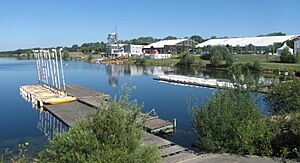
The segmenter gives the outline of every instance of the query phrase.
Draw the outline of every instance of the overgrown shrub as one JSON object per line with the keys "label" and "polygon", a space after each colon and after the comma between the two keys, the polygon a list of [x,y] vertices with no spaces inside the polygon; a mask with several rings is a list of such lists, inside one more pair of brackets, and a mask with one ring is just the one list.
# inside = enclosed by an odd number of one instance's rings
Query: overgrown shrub
{"label": "overgrown shrub", "polygon": [[91,52],[88,56],[87,60],[90,61],[93,59],[93,56]]}
{"label": "overgrown shrub", "polygon": [[212,46],[209,51],[209,53],[211,56],[216,53],[220,53],[222,57],[222,60],[226,58],[224,57],[230,54],[229,49],[225,46]]}
{"label": "overgrown shrub", "polygon": [[189,67],[193,64],[195,63],[195,56],[192,55],[187,52],[186,52],[181,55],[180,56],[180,61],[178,63],[179,66],[182,66]]}
{"label": "overgrown shrub", "polygon": [[300,111],[300,80],[294,79],[296,80],[294,80],[290,82],[284,82],[277,84],[273,85],[270,89],[270,92],[266,95],[265,99],[268,103],[272,112],[275,114],[282,114],[291,112]]}
{"label": "overgrown shrub", "polygon": [[98,108],[96,113],[92,114],[89,118],[82,120],[67,132],[60,135],[56,135],[53,140],[50,140],[49,143],[39,156],[41,162],[134,162],[138,163],[141,162],[157,162],[159,159],[157,148],[141,144],[142,130],[141,125],[137,124],[135,120],[136,120],[140,108],[135,101],[131,102],[125,92],[125,96],[121,96],[119,102],[111,101],[108,107]]}
{"label": "overgrown shrub", "polygon": [[296,63],[300,63],[300,52],[297,52],[296,55]]}
{"label": "overgrown shrub", "polygon": [[146,59],[144,58],[139,58],[141,57],[135,59],[135,64],[138,65],[145,65],[146,61]]}
{"label": "overgrown shrub", "polygon": [[249,62],[243,65],[242,64],[242,69],[245,70],[250,71],[248,70],[255,71],[260,71],[261,69],[261,64],[258,60],[254,60],[253,63],[251,63]]}
{"label": "overgrown shrub", "polygon": [[222,54],[220,52],[216,52],[212,54],[210,60],[211,65],[215,67],[219,66],[221,64],[222,58]]}
{"label": "overgrown shrub", "polygon": [[297,160],[300,161],[300,113],[298,112],[294,112],[296,113],[289,114],[282,116],[274,116],[270,121],[271,126],[276,135],[272,141],[273,155],[278,157],[299,159]]}
{"label": "overgrown shrub", "polygon": [[288,48],[287,48],[283,49],[283,50],[280,55],[280,61],[284,63],[296,63],[296,57],[290,52]]}
{"label": "overgrown shrub", "polygon": [[255,60],[252,65],[252,70],[256,71],[260,71],[261,67],[261,65],[259,61],[257,60]]}
{"label": "overgrown shrub", "polygon": [[194,130],[198,133],[199,141],[199,145],[209,152],[219,152],[232,153],[244,155],[250,154],[261,155],[272,155],[272,150],[271,145],[272,133],[269,132],[265,117],[257,110],[256,105],[248,91],[224,90],[223,91],[213,95],[206,103],[200,107],[196,107],[194,110],[193,125]]}
{"label": "overgrown shrub", "polygon": [[227,54],[225,57],[225,62],[227,66],[232,66],[234,62],[234,58],[232,54]]}

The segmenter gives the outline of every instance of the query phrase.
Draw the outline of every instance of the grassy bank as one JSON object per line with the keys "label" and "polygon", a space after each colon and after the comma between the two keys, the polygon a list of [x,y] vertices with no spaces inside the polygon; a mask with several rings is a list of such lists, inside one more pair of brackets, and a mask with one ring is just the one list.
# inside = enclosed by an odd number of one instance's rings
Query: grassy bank
{"label": "grassy bank", "polygon": [[[252,64],[254,61],[258,61],[260,64],[260,70],[263,72],[274,73],[278,74],[278,71],[282,71],[285,70],[293,72],[300,72],[300,64],[298,63],[292,64],[294,63],[281,63],[279,62],[280,58],[277,56],[269,56],[267,61],[267,57],[264,55],[251,55],[253,54],[245,55],[238,54],[233,56],[235,60],[234,65],[239,64],[246,65],[250,63]],[[125,64],[137,65],[152,66],[176,66],[176,65],[180,60],[178,55],[174,55],[176,56],[173,56],[169,59],[159,60],[146,58],[142,61],[139,59],[129,59]],[[193,67],[198,67],[196,68],[203,67],[209,69],[226,69],[231,68],[225,65],[225,61],[222,61],[220,66],[218,67],[212,67],[209,60],[200,59],[201,55],[195,55],[195,62],[190,66]]]}

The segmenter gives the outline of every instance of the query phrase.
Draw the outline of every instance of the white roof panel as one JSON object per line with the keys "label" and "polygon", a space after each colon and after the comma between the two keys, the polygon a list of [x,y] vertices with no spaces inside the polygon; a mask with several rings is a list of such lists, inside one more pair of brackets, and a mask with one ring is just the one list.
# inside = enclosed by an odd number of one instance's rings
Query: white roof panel
{"label": "white roof panel", "polygon": [[188,39],[176,39],[172,40],[163,40],[150,44],[145,46],[144,48],[151,48],[153,46],[155,48],[164,48],[165,45],[175,45],[183,41],[185,41]]}
{"label": "white roof panel", "polygon": [[212,46],[221,45],[240,46],[245,46],[251,44],[255,46],[265,46],[272,45],[275,43],[281,43],[299,36],[300,35],[289,35],[285,36],[274,36],[256,37],[251,37],[235,38],[217,39],[212,39],[204,42],[197,45],[197,47],[204,47],[209,45]]}

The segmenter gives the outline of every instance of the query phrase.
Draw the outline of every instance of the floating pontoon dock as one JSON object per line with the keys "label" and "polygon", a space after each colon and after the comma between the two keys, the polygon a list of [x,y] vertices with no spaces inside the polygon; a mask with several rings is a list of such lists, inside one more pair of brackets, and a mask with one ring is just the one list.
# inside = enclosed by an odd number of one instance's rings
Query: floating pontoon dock
{"label": "floating pontoon dock", "polygon": [[[93,111],[101,105],[101,101],[105,103],[101,107],[105,109],[110,96],[106,94],[97,92],[75,84],[66,85],[66,96],[60,96],[53,93],[40,85],[20,86],[20,92],[22,96],[27,96],[26,98],[33,103],[43,107],[67,125],[71,127],[76,123],[78,119],[86,117]],[[141,113],[138,121],[143,122],[143,126],[146,131],[152,133],[168,133],[172,132],[175,126],[170,122],[166,120],[161,119],[157,116],[153,116]],[[75,100],[68,102],[54,104],[48,103],[49,99],[53,101],[53,98],[58,101],[63,101],[66,97],[70,97]],[[42,98],[38,96],[42,94]]]}
{"label": "floating pontoon dock", "polygon": [[232,88],[235,86],[229,80],[219,79],[201,78],[195,77],[191,77],[179,75],[162,75],[164,76],[159,76],[154,78],[154,80],[156,80],[170,82],[184,84],[199,86],[213,88],[224,88],[228,87]]}
{"label": "floating pontoon dock", "polygon": [[[95,108],[99,108],[101,98],[105,100],[103,105],[107,105],[108,100],[110,97],[109,95],[95,91],[89,89],[78,85],[71,84],[66,86],[66,95],[76,97],[75,101],[57,104],[52,105],[50,104],[41,104],[38,102],[39,105],[43,106],[44,110],[48,111],[67,126],[72,128],[79,119],[87,117],[91,112],[95,111]],[[152,144],[156,145],[159,149],[160,155],[163,159],[163,162],[175,162],[182,161],[197,157],[198,156],[186,148],[176,144],[172,142],[157,136],[150,134],[151,133],[156,133],[160,132],[167,133],[172,132],[174,127],[172,123],[166,120],[160,119],[159,117],[141,113],[138,121],[144,122],[143,126],[146,132],[144,132],[143,139],[143,144]],[[38,99],[37,97],[25,91],[24,86],[20,87],[20,91],[21,95],[29,101],[34,102],[35,98]],[[51,127],[51,123],[41,123],[44,124],[48,124],[49,126],[45,128]],[[39,88],[34,85],[28,88]]]}

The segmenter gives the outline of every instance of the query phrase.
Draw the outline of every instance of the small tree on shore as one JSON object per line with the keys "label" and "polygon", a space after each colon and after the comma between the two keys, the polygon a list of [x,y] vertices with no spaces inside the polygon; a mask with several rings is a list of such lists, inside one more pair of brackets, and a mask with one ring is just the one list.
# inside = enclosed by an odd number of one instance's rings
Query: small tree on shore
{"label": "small tree on shore", "polygon": [[284,48],[282,52],[280,54],[280,61],[284,63],[295,63],[296,61],[296,57],[290,52],[288,48]]}
{"label": "small tree on shore", "polygon": [[185,52],[181,55],[180,56],[180,61],[178,63],[179,66],[189,67],[193,64],[195,63],[195,57],[187,52]]}
{"label": "small tree on shore", "polygon": [[280,114],[298,111],[300,111],[300,81],[296,79],[290,82],[286,82],[273,85],[270,89],[269,93],[266,95],[265,100],[269,103],[271,111],[275,114]]}
{"label": "small tree on shore", "polygon": [[271,141],[274,136],[269,130],[266,120],[257,107],[251,91],[253,88],[254,79],[248,79],[249,77],[245,79],[240,78],[236,74],[235,85],[235,89],[226,89],[213,94],[211,98],[203,105],[194,107],[193,111],[193,128],[197,133],[199,138],[198,141],[200,147],[209,152],[224,153],[231,153],[245,155],[271,155],[272,153]]}
{"label": "small tree on shore", "polygon": [[225,62],[227,66],[232,66],[234,62],[234,58],[232,54],[229,54],[225,56]]}
{"label": "small tree on shore", "polygon": [[98,108],[96,113],[92,114],[88,119],[82,120],[67,132],[60,135],[56,135],[52,141],[51,139],[46,147],[40,154],[40,161],[45,162],[125,162],[138,163],[143,162],[150,163],[159,161],[159,157],[157,148],[153,146],[141,145],[141,139],[143,134],[141,125],[136,123],[136,119],[141,107],[134,101],[129,101],[128,95],[131,90],[125,89],[124,93],[118,101],[111,101],[107,109],[106,107]]}
{"label": "small tree on shore", "polygon": [[222,58],[222,54],[219,52],[217,51],[215,52],[211,55],[210,62],[212,65],[212,66],[217,67],[221,64]]}

